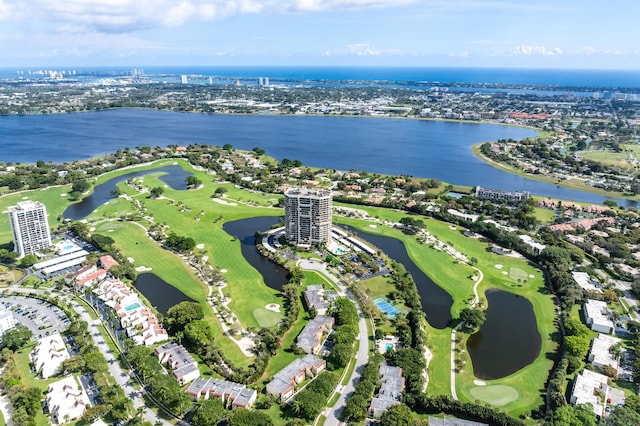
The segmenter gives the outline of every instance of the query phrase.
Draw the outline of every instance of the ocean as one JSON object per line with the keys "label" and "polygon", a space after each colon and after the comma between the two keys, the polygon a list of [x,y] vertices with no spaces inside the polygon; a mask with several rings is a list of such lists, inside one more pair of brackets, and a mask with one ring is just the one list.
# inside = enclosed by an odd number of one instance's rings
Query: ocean
{"label": "ocean", "polygon": [[[354,67],[282,66],[151,66],[138,66],[146,76],[157,77],[173,77],[182,75],[211,77],[226,81],[233,81],[234,79],[255,80],[259,77],[268,77],[271,82],[288,81],[340,82],[415,83],[528,85],[566,88],[615,89],[636,89],[640,93],[640,70],[602,70],[556,69],[496,68],[408,67]],[[29,72],[48,70],[64,71],[66,75],[74,75],[104,76],[130,72],[134,67],[83,67],[79,68],[68,67],[56,68],[0,68],[0,79],[29,78]],[[32,79],[45,76],[31,74]]]}

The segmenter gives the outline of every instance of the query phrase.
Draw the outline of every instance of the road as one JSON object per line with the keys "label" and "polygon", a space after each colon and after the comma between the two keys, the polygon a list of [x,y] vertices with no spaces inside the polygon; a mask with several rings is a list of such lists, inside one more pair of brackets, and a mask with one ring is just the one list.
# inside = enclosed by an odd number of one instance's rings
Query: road
{"label": "road", "polygon": [[[117,354],[113,353],[105,341],[98,326],[102,324],[100,320],[93,320],[84,307],[75,301],[71,300],[62,295],[59,299],[70,303],[72,307],[88,325],[88,330],[95,344],[99,349],[105,358],[110,372],[119,386],[123,389],[125,393],[133,402],[134,408],[145,407],[143,414],[143,419],[153,424],[172,425],[167,421],[154,412],[148,409],[140,391],[134,388],[128,372],[122,369],[117,359]],[[20,288],[12,288],[13,291],[23,293],[39,293],[42,291]]]}
{"label": "road", "polygon": [[368,361],[369,355],[369,349],[368,332],[366,323],[367,319],[362,311],[358,302],[345,285],[338,280],[335,276],[328,272],[324,264],[313,260],[301,260],[298,266],[303,269],[318,271],[331,280],[339,290],[338,294],[347,297],[354,302],[358,312],[359,318],[358,326],[359,330],[358,345],[354,370],[348,382],[344,387],[338,386],[340,397],[331,409],[326,415],[327,417],[324,423],[325,426],[337,426],[345,423],[339,421],[340,414],[345,406],[347,398],[353,394],[356,385],[360,380],[364,367]]}

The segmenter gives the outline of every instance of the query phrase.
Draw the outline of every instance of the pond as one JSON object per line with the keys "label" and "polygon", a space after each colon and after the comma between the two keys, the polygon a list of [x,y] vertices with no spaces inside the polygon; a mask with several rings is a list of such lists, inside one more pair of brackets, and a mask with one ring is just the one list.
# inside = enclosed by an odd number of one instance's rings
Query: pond
{"label": "pond", "polygon": [[165,315],[169,309],[175,305],[184,301],[194,302],[195,301],[176,288],[165,281],[153,273],[142,273],[137,276],[134,285],[149,301],[158,311]]}
{"label": "pond", "polygon": [[226,222],[223,226],[224,231],[240,240],[242,254],[249,264],[259,271],[263,278],[266,285],[275,290],[281,291],[284,285],[288,282],[288,271],[262,255],[258,250],[255,243],[255,233],[267,231],[275,225],[279,223],[280,217],[267,216],[265,217],[256,217],[234,221]]}
{"label": "pond", "polygon": [[446,328],[451,320],[451,308],[453,304],[453,299],[448,293],[429,278],[413,261],[408,254],[404,245],[400,240],[393,238],[361,232],[352,227],[347,227],[349,231],[353,232],[360,238],[369,242],[381,250],[389,257],[397,262],[402,264],[405,268],[412,276],[416,284],[421,300],[423,310],[430,325],[435,328],[440,329]]}
{"label": "pond", "polygon": [[505,377],[516,372],[534,361],[539,355],[541,348],[541,337],[537,328],[536,319],[531,302],[525,298],[508,292],[496,289],[490,289],[485,293],[488,303],[485,321],[481,328],[468,339],[467,348],[472,361],[474,374],[479,379],[491,380]]}
{"label": "pond", "polygon": [[79,202],[69,205],[63,214],[63,218],[74,220],[82,220],[100,206],[113,198],[112,192],[120,182],[123,182],[129,179],[153,173],[166,173],[159,178],[174,190],[182,190],[186,189],[186,178],[192,175],[192,173],[187,172],[177,165],[173,165],[152,169],[133,172],[120,176],[116,177],[96,186],[91,194]]}

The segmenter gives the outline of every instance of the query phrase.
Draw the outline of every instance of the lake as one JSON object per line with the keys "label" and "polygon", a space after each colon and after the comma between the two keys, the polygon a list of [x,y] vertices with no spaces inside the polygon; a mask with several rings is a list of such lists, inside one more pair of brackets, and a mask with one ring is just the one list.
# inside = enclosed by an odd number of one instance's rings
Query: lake
{"label": "lake", "polygon": [[187,296],[178,289],[160,278],[156,275],[152,273],[142,273],[137,275],[134,285],[149,301],[158,311],[165,315],[171,307],[184,301],[194,302],[194,300]]}
{"label": "lake", "polygon": [[281,291],[283,286],[288,282],[288,271],[262,255],[258,250],[255,243],[255,233],[270,230],[274,224],[279,223],[280,217],[267,216],[265,217],[256,217],[228,222],[224,223],[223,230],[229,234],[237,238],[241,243],[241,251],[243,256],[249,263],[252,266],[259,271],[263,278],[266,285],[275,290]]}
{"label": "lake", "polygon": [[[602,204],[607,197],[536,181],[502,171],[486,164],[472,154],[470,147],[476,143],[506,139],[518,140],[536,136],[538,132],[525,128],[487,124],[383,118],[306,116],[217,115],[134,109],[119,109],[106,111],[71,114],[12,116],[0,116],[0,155],[4,162],[70,161],[103,155],[127,147],[181,145],[200,143],[221,146],[228,143],[237,148],[249,150],[258,146],[277,159],[298,159],[306,165],[330,169],[348,170],[353,169],[385,174],[435,178],[454,184],[473,186],[477,185],[508,190],[528,191],[537,195]],[[615,200],[622,205],[632,205],[626,200]]]}
{"label": "lake", "polygon": [[533,362],[539,355],[541,348],[541,337],[537,328],[536,319],[531,302],[525,298],[505,291],[494,289],[488,289],[485,294],[488,302],[486,314],[486,320],[479,330],[470,337],[467,342],[467,349],[472,361],[474,374],[478,379],[491,380],[505,377],[518,371]]}
{"label": "lake", "polygon": [[82,220],[96,209],[111,199],[115,198],[112,192],[117,186],[117,184],[132,178],[138,177],[153,173],[164,173],[159,179],[175,190],[186,190],[186,178],[194,174],[184,171],[180,166],[174,165],[149,170],[139,171],[129,173],[114,178],[94,187],[93,192],[79,202],[69,205],[63,213],[63,218],[74,220]]}

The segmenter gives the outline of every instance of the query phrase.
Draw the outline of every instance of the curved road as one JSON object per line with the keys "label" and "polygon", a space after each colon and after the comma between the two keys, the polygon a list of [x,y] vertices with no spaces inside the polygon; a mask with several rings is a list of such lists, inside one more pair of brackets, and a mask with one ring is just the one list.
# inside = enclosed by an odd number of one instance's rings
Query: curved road
{"label": "curved road", "polygon": [[324,425],[329,426],[335,426],[343,424],[339,419],[339,417],[346,404],[346,399],[352,395],[356,384],[360,381],[361,375],[365,365],[368,361],[369,351],[368,333],[366,323],[366,318],[358,302],[351,292],[337,278],[327,271],[326,266],[319,262],[312,260],[303,260],[298,264],[302,269],[318,271],[328,278],[340,289],[339,294],[347,297],[355,304],[359,317],[358,327],[359,331],[358,343],[358,348],[356,358],[356,364],[352,374],[348,382],[344,387],[338,386],[340,397],[328,413]]}

